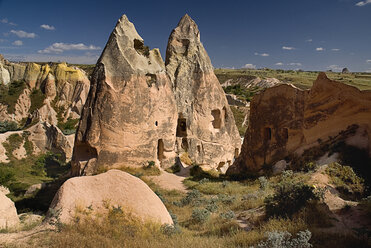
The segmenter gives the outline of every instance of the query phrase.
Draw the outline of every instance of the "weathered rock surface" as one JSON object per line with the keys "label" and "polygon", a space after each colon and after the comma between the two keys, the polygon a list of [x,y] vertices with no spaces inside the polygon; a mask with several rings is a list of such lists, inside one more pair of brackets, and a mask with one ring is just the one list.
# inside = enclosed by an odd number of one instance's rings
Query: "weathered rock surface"
{"label": "weathered rock surface", "polygon": [[[173,224],[172,220],[165,206],[155,193],[142,181],[138,178],[131,175],[125,172],[117,170],[109,170],[111,171],[94,176],[77,177],[67,180],[61,187],[54,198],[50,206],[55,212],[59,212],[59,220],[63,223],[67,223],[71,221],[75,215],[77,210],[84,211],[91,210],[98,213],[107,212],[107,206],[116,208],[120,206],[123,211],[127,211],[144,220],[158,222],[162,224]],[[53,217],[49,212],[49,219]]]}
{"label": "weathered rock surface", "polygon": [[241,77],[234,79],[229,79],[222,83],[222,87],[226,87],[230,86],[239,85],[247,89],[256,87],[261,88],[268,88],[276,86],[284,83],[279,80],[275,78],[268,78],[262,79],[259,77],[249,76],[245,76],[247,77]]}
{"label": "weathered rock surface", "polygon": [[5,147],[4,149],[3,143],[7,142],[8,137],[13,134],[17,134],[23,137],[24,140],[20,147],[15,150],[12,155],[19,159],[20,159],[26,156],[26,151],[24,146],[26,139],[32,143],[33,151],[31,153],[35,155],[49,151],[51,151],[62,155],[61,159],[67,161],[71,159],[72,155],[74,140],[74,134],[66,136],[55,126],[51,125],[46,122],[40,122],[35,125],[23,131],[13,131],[0,134],[0,162],[9,162],[9,158],[7,157]]}
{"label": "weathered rock surface", "polygon": [[0,229],[4,229],[16,227],[19,223],[19,219],[17,213],[14,202],[12,202],[1,190],[0,192]]}
{"label": "weathered rock surface", "polygon": [[192,161],[202,166],[216,169],[232,163],[236,154],[238,154],[240,147],[240,140],[237,128],[234,119],[223,90],[217,78],[214,73],[214,69],[208,56],[200,40],[200,33],[196,24],[187,14],[180,21],[178,25],[172,32],[169,39],[166,54],[166,69],[170,76],[173,84],[178,113],[177,132],[177,152],[187,152]]}
{"label": "weathered rock surface", "polygon": [[238,99],[239,98],[235,95],[231,94],[226,94],[226,97],[229,105],[236,106],[241,106],[245,107],[247,103],[248,102]]}
{"label": "weathered rock surface", "polygon": [[[367,150],[371,156],[371,91],[359,91],[357,88],[328,79],[325,73],[320,73],[311,90],[301,90],[289,85],[280,85],[263,91],[254,97],[251,103],[251,111],[249,124],[240,155],[228,173],[233,173],[244,170],[257,171],[261,169],[264,164],[273,164],[278,161],[293,153],[300,154],[307,148],[319,145],[319,142],[324,142],[337,135],[344,134],[348,144]],[[348,132],[347,130],[356,128],[357,132]]]}
{"label": "weathered rock surface", "polygon": [[69,118],[79,118],[84,104],[86,100],[90,86],[90,82],[85,72],[76,67],[69,67],[66,63],[54,64],[47,64],[41,65],[34,63],[12,63],[7,61],[0,54],[0,83],[8,84],[14,81],[24,81],[27,85],[16,103],[14,113],[9,113],[4,103],[0,108],[0,117],[4,120],[19,122],[30,114],[31,101],[30,96],[32,90],[36,89],[40,89],[44,94],[50,104],[55,99],[55,106],[61,111],[65,121]]}
{"label": "weathered rock surface", "polygon": [[177,116],[175,100],[172,91],[170,80],[166,73],[164,64],[158,49],[149,50],[144,44],[142,39],[137,33],[133,25],[124,14],[119,20],[109,39],[92,75],[92,87],[85,105],[77,132],[71,171],[74,175],[91,174],[103,168],[116,168],[124,166],[144,166],[150,161],[155,161],[163,167],[168,167],[172,165],[175,157],[174,148]]}

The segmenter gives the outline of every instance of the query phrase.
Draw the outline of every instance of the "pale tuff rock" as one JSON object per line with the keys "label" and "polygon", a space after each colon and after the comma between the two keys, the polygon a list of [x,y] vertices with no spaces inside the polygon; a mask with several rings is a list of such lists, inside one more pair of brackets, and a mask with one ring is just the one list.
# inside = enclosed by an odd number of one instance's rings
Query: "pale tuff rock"
{"label": "pale tuff rock", "polygon": [[[267,89],[256,95],[251,102],[251,111],[249,123],[240,155],[228,173],[233,173],[244,170],[259,171],[264,164],[273,164],[278,161],[293,153],[300,154],[307,148],[319,145],[319,141],[323,142],[340,134],[344,135],[345,142],[351,145],[368,150],[371,157],[371,91],[359,91],[357,88],[328,79],[325,73],[320,73],[310,90],[301,90],[290,85],[281,85]],[[352,132],[355,128],[356,132]]]}
{"label": "pale tuff rock", "polygon": [[[140,179],[122,171],[116,170],[110,170],[108,172],[93,176],[76,177],[68,180],[63,184],[55,196],[50,207],[54,212],[58,213],[58,220],[64,223],[70,223],[79,212],[77,211],[90,211],[94,214],[98,214],[107,213],[107,208],[120,207],[124,212],[128,212],[145,221],[151,221],[163,224],[174,224],[165,206],[156,194]],[[49,212],[47,217],[50,221],[54,216]]]}
{"label": "pale tuff rock", "polygon": [[235,85],[240,85],[245,88],[247,88],[247,89],[256,87],[263,88],[268,88],[276,86],[284,83],[279,80],[275,78],[268,78],[262,79],[259,77],[249,76],[245,76],[247,77],[242,77],[235,79],[229,79],[222,83],[222,87],[234,86]]}
{"label": "pale tuff rock", "polygon": [[[8,137],[13,134],[17,134],[23,137],[27,136],[27,139],[32,142],[33,146],[33,151],[31,152],[35,155],[49,151],[61,154],[61,159],[67,161],[71,160],[74,141],[74,135],[65,136],[57,127],[50,124],[46,122],[44,123],[40,122],[35,125],[23,131],[17,131],[7,132],[0,135],[0,161],[5,163],[10,161],[6,155],[6,151],[3,145],[4,142],[7,142]],[[26,151],[24,147],[24,142],[12,153],[15,157],[20,159],[26,156]]]}
{"label": "pale tuff rock", "polygon": [[50,66],[49,64],[40,65],[35,63],[11,63],[1,57],[0,64],[0,83],[8,84],[14,81],[25,81],[27,87],[18,100],[15,113],[13,114],[8,113],[7,110],[0,106],[0,116],[5,120],[20,122],[24,118],[28,116],[30,104],[29,96],[32,90],[39,89],[44,93],[46,98],[52,101],[57,97],[55,104],[63,113],[64,120],[71,118],[79,118],[84,104],[86,100],[90,86],[90,82],[85,72],[75,67],[69,67],[66,63],[54,64]]}
{"label": "pale tuff rock", "polygon": [[180,21],[178,25],[172,32],[169,39],[166,54],[166,69],[170,76],[173,83],[178,115],[177,132],[177,150],[179,153],[183,152],[188,152],[190,158],[194,162],[210,169],[220,169],[231,164],[238,153],[240,148],[240,138],[235,123],[234,118],[229,106],[223,90],[213,71],[214,69],[208,56],[200,40],[200,33],[196,24],[187,14]]}
{"label": "pale tuff rock", "polygon": [[19,223],[19,219],[17,213],[14,202],[12,202],[1,190],[0,193],[0,229],[5,229],[12,228],[16,227]]}
{"label": "pale tuff rock", "polygon": [[52,125],[57,126],[58,122],[57,115],[56,111],[53,109],[48,98],[46,100],[45,98],[44,104],[42,107],[34,111],[31,118],[33,120],[30,122],[46,122]]}
{"label": "pale tuff rock", "polygon": [[151,50],[143,44],[143,40],[136,31],[134,25],[124,15],[118,22],[109,39],[92,75],[91,82],[92,86],[86,103],[83,110],[76,138],[72,163],[72,174],[77,175],[95,173],[103,168],[116,168],[124,166],[144,166],[150,161],[155,161],[163,167],[172,166],[175,155],[174,148],[177,116],[175,100],[172,92],[170,80],[166,73],[165,68],[158,49]]}

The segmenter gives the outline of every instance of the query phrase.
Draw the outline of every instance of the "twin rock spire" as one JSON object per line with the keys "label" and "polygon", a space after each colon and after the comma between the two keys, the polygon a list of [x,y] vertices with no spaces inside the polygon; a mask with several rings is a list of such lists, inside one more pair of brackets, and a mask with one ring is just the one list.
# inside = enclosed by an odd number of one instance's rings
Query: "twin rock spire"
{"label": "twin rock spire", "polygon": [[124,167],[139,167],[154,161],[164,168],[172,166],[179,157],[189,157],[191,161],[209,169],[217,169],[224,172],[233,161],[240,148],[240,139],[234,119],[221,86],[213,71],[213,66],[200,40],[200,34],[196,24],[187,14],[182,18],[177,26],[172,32],[169,39],[166,54],[166,66],[158,49],[149,50],[125,14],[119,20],[108,41],[92,75],[90,92],[82,114],[76,138],[72,163],[72,175],[87,175],[113,168]]}

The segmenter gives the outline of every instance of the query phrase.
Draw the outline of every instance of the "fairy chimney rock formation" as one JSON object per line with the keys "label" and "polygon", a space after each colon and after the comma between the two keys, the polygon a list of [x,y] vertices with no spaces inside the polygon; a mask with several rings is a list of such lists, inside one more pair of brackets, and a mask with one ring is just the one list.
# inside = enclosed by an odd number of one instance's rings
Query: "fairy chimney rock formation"
{"label": "fairy chimney rock formation", "polygon": [[301,155],[303,151],[311,147],[318,146],[325,142],[330,141],[335,137],[349,145],[365,150],[371,156],[371,91],[361,91],[354,87],[328,79],[325,73],[320,73],[310,90],[302,90],[290,85],[281,85],[267,89],[256,95],[251,102],[249,126],[246,132],[240,155],[234,164],[228,170],[227,174],[237,174],[245,171],[256,172],[262,169],[265,164],[273,164],[294,154]]}
{"label": "fairy chimney rock formation", "polygon": [[149,50],[135,29],[133,25],[124,14],[119,20],[111,35],[101,56],[98,61],[91,78],[91,87],[86,104],[84,106],[79,126],[76,135],[74,151],[72,162],[72,175],[87,175],[99,172],[104,169],[126,166],[140,166],[145,165],[150,161],[155,161],[165,167],[171,166],[174,160],[175,154],[174,149],[177,114],[175,101],[170,80],[166,73],[165,66],[158,49]]}
{"label": "fairy chimney rock formation", "polygon": [[173,84],[177,108],[177,132],[176,130],[177,149],[178,153],[187,152],[192,161],[202,166],[222,170],[232,163],[236,154],[238,154],[240,147],[240,137],[234,119],[223,90],[215,74],[209,57],[200,40],[200,32],[195,22],[186,14],[180,21],[178,25],[172,32],[169,38],[166,54],[166,69],[170,76]]}

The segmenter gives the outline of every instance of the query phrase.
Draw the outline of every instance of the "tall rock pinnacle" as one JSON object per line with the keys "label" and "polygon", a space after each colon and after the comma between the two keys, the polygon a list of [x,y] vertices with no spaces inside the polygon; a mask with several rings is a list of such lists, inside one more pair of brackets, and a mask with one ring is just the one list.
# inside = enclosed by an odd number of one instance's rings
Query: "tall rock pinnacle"
{"label": "tall rock pinnacle", "polygon": [[209,57],[200,40],[200,32],[195,22],[186,14],[180,21],[178,25],[172,32],[169,39],[166,54],[166,69],[173,83],[178,114],[177,139],[177,148],[178,152],[187,152],[192,161],[205,167],[214,168],[224,171],[232,162],[234,158],[239,151],[240,147],[240,137],[234,119],[223,90],[213,71],[213,67]]}
{"label": "tall rock pinnacle", "polygon": [[164,64],[158,49],[149,50],[144,44],[142,39],[137,33],[133,25],[124,14],[118,21],[97,64],[92,76],[91,87],[88,98],[83,110],[78,130],[77,129],[72,165],[72,175],[79,175],[91,174],[111,168],[129,166],[137,166],[146,165],[150,160],[165,165],[175,158],[174,148],[177,113],[171,82],[166,73]]}

